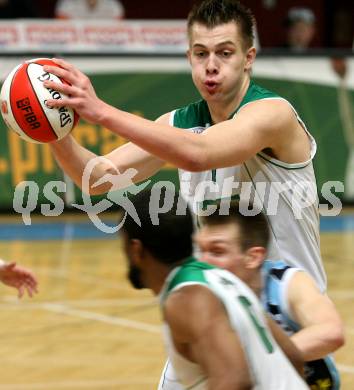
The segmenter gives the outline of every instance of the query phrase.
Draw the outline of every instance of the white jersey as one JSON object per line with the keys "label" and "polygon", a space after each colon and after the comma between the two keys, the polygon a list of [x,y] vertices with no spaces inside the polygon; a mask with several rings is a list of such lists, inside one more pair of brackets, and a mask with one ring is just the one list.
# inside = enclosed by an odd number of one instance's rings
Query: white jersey
{"label": "white jersey", "polygon": [[[202,285],[209,289],[224,305],[232,327],[237,334],[241,342],[249,368],[250,375],[253,381],[253,390],[297,390],[308,389],[305,383],[293,367],[273,338],[267,327],[261,304],[253,292],[239,279],[229,272],[195,260],[191,258],[182,265],[173,270],[167,279],[160,297],[162,307],[169,294],[188,285]],[[176,351],[167,324],[165,324],[165,339],[169,357],[176,373],[177,380],[185,389],[204,390],[208,389],[208,379],[200,366],[186,359]]]}
{"label": "white jersey", "polygon": [[[326,277],[321,259],[319,243],[319,224],[318,201],[315,177],[312,162],[316,152],[316,142],[309,133],[293,107],[291,106],[298,120],[308,135],[311,147],[311,155],[308,161],[296,164],[288,164],[270,157],[264,151],[258,153],[241,165],[204,172],[192,173],[179,169],[179,175],[182,194],[193,211],[200,215],[204,213],[202,209],[208,207],[208,203],[223,198],[235,198],[256,204],[265,214],[268,220],[271,232],[271,239],[268,254],[269,258],[280,258],[293,266],[305,269],[315,280],[322,291],[326,290]],[[170,118],[171,125],[182,128],[195,133],[203,133],[211,125],[211,119],[207,104],[203,100],[172,112]],[[262,88],[251,82],[248,90],[243,100],[233,116],[248,103],[262,99],[284,99]]]}

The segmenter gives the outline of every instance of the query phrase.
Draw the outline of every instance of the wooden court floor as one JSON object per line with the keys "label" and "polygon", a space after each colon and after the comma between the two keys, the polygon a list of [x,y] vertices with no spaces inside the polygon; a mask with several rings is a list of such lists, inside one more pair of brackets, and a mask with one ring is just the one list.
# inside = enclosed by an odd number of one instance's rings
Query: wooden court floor
{"label": "wooden court floor", "polygon": [[[147,291],[134,291],[125,279],[125,263],[119,239],[73,239],[69,228],[65,233],[66,239],[31,240],[20,234],[18,239],[0,239],[0,257],[18,262],[33,269],[39,278],[39,294],[33,299],[25,298],[19,302],[13,289],[0,285],[0,352],[2,357],[0,368],[0,390],[40,390],[83,389],[104,390],[108,389],[147,390],[156,388],[165,357],[160,329],[161,322],[155,298]],[[335,356],[341,372],[343,390],[354,390],[354,234],[353,230],[346,232],[321,233],[322,250],[329,281],[329,292],[345,321],[347,343]],[[14,219],[0,217],[0,229],[5,230]]]}

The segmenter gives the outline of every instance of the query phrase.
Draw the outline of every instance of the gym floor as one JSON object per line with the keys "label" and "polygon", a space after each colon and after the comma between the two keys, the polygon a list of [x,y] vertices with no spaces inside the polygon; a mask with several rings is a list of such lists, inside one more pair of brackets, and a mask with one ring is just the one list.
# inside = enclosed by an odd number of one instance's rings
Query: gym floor
{"label": "gym floor", "polygon": [[[15,290],[1,284],[0,312],[1,334],[0,352],[3,357],[0,370],[0,390],[38,390],[85,389],[104,390],[108,389],[141,390],[156,389],[165,358],[160,326],[161,321],[156,300],[149,291],[135,291],[125,279],[125,261],[121,248],[121,242],[117,235],[103,235],[86,218],[79,216],[67,215],[53,219],[35,217],[32,226],[25,226],[18,216],[1,216],[0,221],[0,257],[17,262],[34,270],[39,280],[39,293],[35,298],[18,300]],[[349,210],[343,216],[326,218],[321,221],[321,245],[323,257],[329,280],[329,294],[334,301],[346,324],[346,344],[335,356],[341,374],[342,390],[354,389],[354,313],[352,308],[354,293],[354,212]]]}

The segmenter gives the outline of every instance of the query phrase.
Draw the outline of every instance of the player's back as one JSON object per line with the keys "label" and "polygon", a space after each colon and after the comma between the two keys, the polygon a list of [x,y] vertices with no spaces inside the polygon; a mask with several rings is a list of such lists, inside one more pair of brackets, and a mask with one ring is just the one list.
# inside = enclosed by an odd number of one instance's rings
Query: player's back
{"label": "player's back", "polygon": [[[309,389],[306,385],[282,351],[268,330],[261,305],[255,295],[243,282],[227,271],[219,269],[204,263],[191,260],[173,271],[166,282],[161,298],[162,304],[169,294],[187,285],[196,284],[204,286],[214,293],[223,304],[227,312],[232,327],[239,337],[249,365],[250,374],[254,384],[254,389],[261,390],[294,390]],[[167,325],[165,335],[168,352],[179,382],[187,388],[192,388],[196,390],[202,390],[207,389],[207,379],[198,365],[187,360],[175,350]]]}

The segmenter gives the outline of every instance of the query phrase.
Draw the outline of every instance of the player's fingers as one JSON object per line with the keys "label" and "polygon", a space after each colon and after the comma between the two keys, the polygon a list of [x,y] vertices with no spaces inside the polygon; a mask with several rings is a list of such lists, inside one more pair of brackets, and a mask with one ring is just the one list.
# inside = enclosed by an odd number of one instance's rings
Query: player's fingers
{"label": "player's fingers", "polygon": [[34,284],[38,284],[38,282],[37,278],[32,272],[28,272],[27,276],[27,280]]}
{"label": "player's fingers", "polygon": [[61,67],[69,71],[70,72],[75,72],[77,70],[74,65],[62,59],[58,58],[52,58],[51,60],[55,63],[59,65]]}
{"label": "player's fingers", "polygon": [[26,279],[26,281],[25,281],[27,289],[30,289],[32,296],[36,293],[38,293],[38,282],[34,275],[29,275]]}
{"label": "player's fingers", "polygon": [[20,285],[18,288],[18,297],[21,298],[22,298],[24,294],[25,288],[23,285]]}
{"label": "player's fingers", "polygon": [[69,83],[71,84],[75,84],[77,77],[76,77],[74,72],[71,72],[67,70],[56,66],[44,65],[43,68],[44,71],[55,75],[65,80]]}
{"label": "player's fingers", "polygon": [[32,288],[36,289],[36,288],[38,284],[38,280],[37,282],[36,278],[31,276],[32,277],[27,277],[26,279],[26,283],[32,287]]}
{"label": "player's fingers", "polygon": [[38,285],[37,283],[32,285],[31,286],[31,290],[33,294],[33,295],[37,293],[38,293]]}
{"label": "player's fingers", "polygon": [[49,89],[53,89],[59,92],[63,93],[67,95],[74,95],[77,91],[78,90],[74,87],[70,85],[59,83],[52,81],[45,81],[43,84],[45,88]]}
{"label": "player's fingers", "polygon": [[61,67],[57,67],[59,66],[45,64],[44,66],[43,64],[43,69],[44,71],[49,73],[54,74],[59,77],[64,77],[64,75],[68,75],[70,72],[67,70]]}
{"label": "player's fingers", "polygon": [[69,98],[62,98],[60,99],[48,99],[45,104],[50,108],[54,108],[67,107],[65,106],[71,107],[75,109],[77,105],[77,103],[75,99]]}
{"label": "player's fingers", "polygon": [[26,285],[25,287],[27,291],[27,294],[30,295],[28,296],[32,298],[33,296],[33,288],[32,290],[31,286]]}

